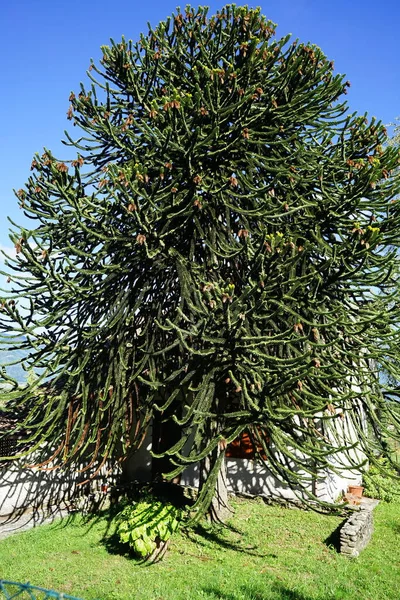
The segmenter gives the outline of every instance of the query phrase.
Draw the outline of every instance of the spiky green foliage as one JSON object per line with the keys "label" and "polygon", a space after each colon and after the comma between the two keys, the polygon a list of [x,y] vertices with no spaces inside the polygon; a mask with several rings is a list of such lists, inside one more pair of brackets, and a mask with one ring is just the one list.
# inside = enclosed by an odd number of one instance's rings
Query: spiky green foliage
{"label": "spiky green foliage", "polygon": [[[377,374],[383,364],[394,373],[399,333],[397,259],[400,219],[397,178],[389,176],[400,160],[396,148],[383,148],[387,137],[380,123],[348,112],[342,97],[348,85],[318,47],[274,38],[274,25],[256,10],[229,5],[208,20],[206,8],[178,12],[135,43],[123,40],[104,47],[100,66],[90,66],[91,87],[71,96],[68,116],[82,133],[77,142],[68,137],[78,156],[68,165],[47,152],[33,159],[31,178],[18,194],[24,214],[36,220],[31,233],[17,228],[12,236],[18,253],[13,265],[14,296],[4,304],[0,323],[5,332],[24,333],[30,354],[26,366],[44,368],[44,375],[25,389],[9,392],[9,406],[22,405],[31,411],[22,426],[38,444],[49,439],[56,461],[75,464],[89,455],[95,460],[129,452],[140,444],[152,416],[160,411],[180,425],[179,441],[166,451],[177,468],[169,477],[210,456],[211,466],[196,503],[200,513],[209,507],[227,443],[248,428],[273,472],[294,487],[300,481],[309,492],[308,478],[344,455],[355,464],[365,459],[351,452],[356,437],[367,456],[373,456],[368,426],[374,430],[374,445],[383,445],[382,427],[394,426],[388,434],[397,437],[400,420],[391,412]],[[17,308],[22,297],[30,301],[28,313]]]}
{"label": "spiky green foliage", "polygon": [[167,542],[172,534],[176,532],[179,526],[179,522],[182,518],[182,510],[177,508],[169,503],[163,503],[152,498],[146,498],[141,501],[132,503],[126,506],[115,518],[115,523],[118,525],[116,531],[122,543],[128,543],[135,554],[142,558],[146,558],[150,557],[160,544]]}

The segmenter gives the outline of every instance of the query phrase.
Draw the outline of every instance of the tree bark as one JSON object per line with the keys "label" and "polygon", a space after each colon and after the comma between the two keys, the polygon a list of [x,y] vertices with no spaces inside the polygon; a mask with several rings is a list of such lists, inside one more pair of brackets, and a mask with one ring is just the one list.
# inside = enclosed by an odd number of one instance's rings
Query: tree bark
{"label": "tree bark", "polygon": [[[211,522],[218,523],[224,523],[234,513],[229,505],[229,501],[227,483],[226,461],[224,456],[216,480],[213,498],[208,513],[208,517]],[[221,442],[210,456],[206,457],[201,463],[200,468],[200,475],[199,492],[206,483],[221,452],[225,452],[225,445]]]}
{"label": "tree bark", "polygon": [[[156,411],[153,418],[152,429],[152,448],[155,453],[162,454],[168,450],[179,441],[181,434],[181,427],[171,418],[173,414],[179,415],[181,410],[181,405],[175,402],[165,411],[161,413]],[[167,473],[175,468],[169,456],[166,455],[160,458],[152,457],[152,480],[161,479],[163,473]],[[172,480],[173,483],[179,483],[180,476]]]}

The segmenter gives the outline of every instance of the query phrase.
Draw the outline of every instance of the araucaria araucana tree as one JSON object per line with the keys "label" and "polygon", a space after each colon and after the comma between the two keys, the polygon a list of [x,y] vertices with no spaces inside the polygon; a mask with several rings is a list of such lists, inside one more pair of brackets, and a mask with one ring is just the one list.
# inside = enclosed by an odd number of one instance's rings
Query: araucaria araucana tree
{"label": "araucaria araucana tree", "polygon": [[[8,392],[8,407],[24,406],[27,416],[21,426],[38,446],[48,440],[49,460],[63,465],[127,455],[139,446],[152,419],[164,422],[154,448],[170,462],[170,479],[198,461],[202,464],[197,516],[205,512],[212,503],[227,444],[247,430],[270,470],[293,487],[300,485],[311,498],[309,481],[325,468],[339,468],[344,456],[355,466],[387,448],[389,437],[398,437],[400,422],[389,401],[397,391],[385,389],[378,377],[379,368],[395,369],[399,340],[398,246],[400,238],[399,179],[390,175],[399,163],[399,151],[385,145],[386,133],[381,123],[349,113],[342,97],[349,85],[317,46],[275,39],[275,26],[256,10],[228,5],[209,19],[205,8],[186,8],[151,30],[136,43],[123,40],[104,47],[100,66],[90,65],[91,87],[71,96],[68,117],[81,133],[77,140],[67,137],[77,153],[73,162],[62,162],[47,150],[33,159],[31,178],[17,194],[24,213],[35,221],[32,232],[17,227],[11,235],[17,250],[11,278],[14,291],[4,300],[0,323],[4,332],[22,335],[21,347],[29,350],[25,368],[44,368],[43,375],[24,389],[15,387]],[[356,441],[365,454],[353,452]]]}

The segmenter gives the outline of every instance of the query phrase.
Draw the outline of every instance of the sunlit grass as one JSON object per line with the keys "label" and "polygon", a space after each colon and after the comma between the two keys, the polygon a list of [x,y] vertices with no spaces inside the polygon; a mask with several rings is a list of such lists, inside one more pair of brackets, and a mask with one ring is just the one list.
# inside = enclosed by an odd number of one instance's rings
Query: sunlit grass
{"label": "sunlit grass", "polygon": [[105,517],[85,521],[79,517],[10,537],[0,543],[0,577],[17,581],[29,581],[33,584],[58,590],[87,599],[162,600],[214,599],[227,600],[340,600],[356,597],[366,600],[398,600],[400,587],[400,551],[398,540],[400,529],[400,507],[380,504],[375,512],[375,532],[371,542],[358,559],[350,559],[338,554],[329,544],[332,534],[341,523],[340,517],[268,506],[261,501],[242,501],[234,500],[235,513],[229,529],[209,529],[203,526],[196,532],[181,533],[173,538],[168,554],[162,562],[151,566],[141,565],[129,556],[125,549],[117,545]]}

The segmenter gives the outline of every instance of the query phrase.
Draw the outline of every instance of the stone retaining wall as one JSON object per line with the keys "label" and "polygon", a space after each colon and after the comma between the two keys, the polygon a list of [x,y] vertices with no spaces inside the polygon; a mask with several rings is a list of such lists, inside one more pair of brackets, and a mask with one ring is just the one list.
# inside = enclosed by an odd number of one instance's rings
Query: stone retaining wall
{"label": "stone retaining wall", "polygon": [[365,498],[360,506],[358,511],[356,511],[349,517],[340,530],[340,553],[353,557],[357,557],[362,550],[366,547],[373,533],[373,510],[379,501]]}

